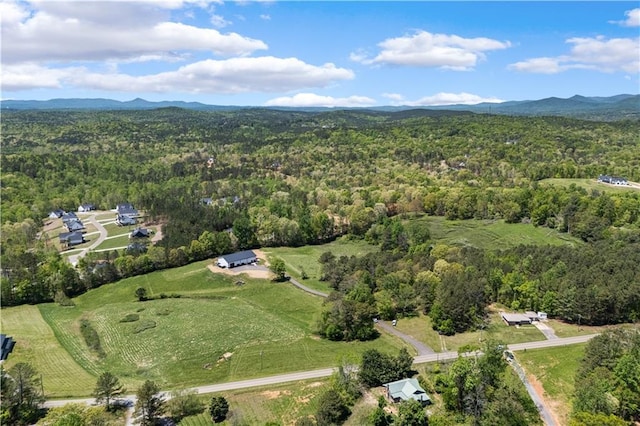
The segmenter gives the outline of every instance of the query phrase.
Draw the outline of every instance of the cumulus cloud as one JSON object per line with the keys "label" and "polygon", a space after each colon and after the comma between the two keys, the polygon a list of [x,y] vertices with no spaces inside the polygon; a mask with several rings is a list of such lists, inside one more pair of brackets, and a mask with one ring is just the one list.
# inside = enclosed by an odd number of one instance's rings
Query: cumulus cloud
{"label": "cumulus cloud", "polygon": [[223,34],[214,29],[197,27],[169,20],[169,9],[183,5],[185,1],[172,0],[168,1],[110,2],[88,2],[40,1],[29,3],[30,8],[24,3],[2,3],[2,63],[11,63],[41,61],[81,61],[124,60],[147,55],[162,55],[170,52],[199,50],[212,52],[219,55],[247,55],[258,50],[264,50],[268,48],[264,42],[234,33]]}
{"label": "cumulus cloud", "polygon": [[627,27],[636,27],[640,26],[640,8],[629,10],[625,12],[626,19],[619,21],[609,21],[609,23],[616,24]]}
{"label": "cumulus cloud", "polygon": [[300,93],[290,97],[280,97],[270,100],[265,103],[265,106],[277,106],[300,107],[365,107],[375,105],[375,100],[364,96],[352,96],[344,98],[336,98],[329,96],[323,96],[312,93]]}
{"label": "cumulus cloud", "polygon": [[135,76],[116,72],[110,73],[93,72],[83,68],[68,68],[54,70],[37,66],[27,69],[22,65],[3,67],[2,90],[18,90],[30,87],[42,87],[42,81],[46,80],[49,87],[59,87],[64,84],[73,87],[95,90],[156,93],[166,92],[187,93],[222,93],[226,94],[250,92],[272,92],[298,90],[311,87],[324,87],[337,81],[351,79],[355,76],[351,70],[337,67],[330,63],[319,66],[310,65],[295,58],[257,57],[259,58],[233,58],[225,60],[206,60],[182,66],[176,70],[154,74]]}
{"label": "cumulus cloud", "polygon": [[640,38],[620,38],[608,39],[602,36],[592,38],[582,38],[578,37],[567,39],[566,43],[573,45],[569,54],[556,57],[544,57],[534,58],[510,64],[508,68],[515,71],[548,74],[554,74],[573,69],[586,69],[610,73],[619,71],[637,74],[640,70],[640,58],[638,54],[640,50]]}
{"label": "cumulus cloud", "polygon": [[361,51],[357,51],[351,54],[352,60],[368,64],[385,64],[420,67],[435,67],[462,71],[473,69],[479,60],[485,59],[485,52],[507,48],[511,46],[510,41],[500,41],[484,37],[474,38],[464,38],[456,35],[434,34],[424,31],[419,31],[414,34],[385,40],[378,44],[380,51],[375,57],[369,58]]}
{"label": "cumulus cloud", "polygon": [[454,105],[458,104],[471,105],[482,103],[500,103],[505,101],[494,97],[482,97],[478,95],[464,92],[458,93],[451,93],[441,92],[430,96],[426,96],[416,100],[406,100],[401,95],[395,94],[388,94],[382,95],[393,100],[393,105],[416,106],[433,106]]}
{"label": "cumulus cloud", "polygon": [[232,22],[225,19],[223,16],[219,15],[213,14],[210,19],[210,21],[214,26],[218,28],[222,28],[232,24]]}
{"label": "cumulus cloud", "polygon": [[268,14],[261,14],[260,17],[263,20],[271,20],[271,16]]}

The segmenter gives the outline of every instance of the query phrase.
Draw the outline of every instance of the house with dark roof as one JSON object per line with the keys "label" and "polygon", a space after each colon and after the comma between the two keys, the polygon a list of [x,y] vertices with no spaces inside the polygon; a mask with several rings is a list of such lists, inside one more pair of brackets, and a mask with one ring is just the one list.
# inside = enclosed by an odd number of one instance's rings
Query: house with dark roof
{"label": "house with dark roof", "polygon": [[204,197],[206,198],[201,198],[201,200],[200,200],[203,205],[209,206],[213,205],[213,199],[209,197]]}
{"label": "house with dark roof", "polygon": [[599,175],[598,180],[598,182],[611,184],[614,185],[628,185],[628,182],[626,178],[604,175]]}
{"label": "house with dark roof", "polygon": [[394,402],[401,402],[413,399],[420,402],[424,405],[427,405],[431,403],[431,399],[426,392],[420,385],[416,379],[412,378],[408,378],[388,383],[383,385],[386,389],[387,397]]}
{"label": "house with dark roof", "polygon": [[139,215],[139,214],[138,210],[134,208],[132,204],[128,203],[124,203],[122,204],[118,204],[116,207],[116,211],[118,215],[122,216],[135,217]]}
{"label": "house with dark roof", "polygon": [[69,232],[72,232],[79,231],[85,228],[83,224],[80,220],[73,220],[65,222],[65,225]]}
{"label": "house with dark roof", "polygon": [[137,227],[130,234],[130,238],[144,238],[149,237],[150,233],[149,234],[149,229]]}
{"label": "house with dark roof", "polygon": [[71,246],[81,244],[84,242],[84,237],[82,233],[78,231],[73,232],[59,233],[59,239],[60,243],[65,246]]}
{"label": "house with dark roof", "polygon": [[65,213],[64,210],[60,209],[56,209],[56,210],[51,211],[49,215],[49,218],[54,219],[61,218],[64,213]]}
{"label": "house with dark roof", "polygon": [[79,219],[75,212],[66,212],[61,216],[63,223],[67,224],[66,223],[68,222],[73,221],[78,221]]}
{"label": "house with dark roof", "polygon": [[79,206],[77,210],[79,212],[87,212],[91,211],[96,210],[95,204],[85,203]]}
{"label": "house with dark roof", "polygon": [[250,250],[238,252],[218,257],[217,265],[222,268],[232,268],[238,266],[249,264],[257,262],[257,257],[254,252]]}
{"label": "house with dark roof", "polygon": [[0,360],[4,361],[12,351],[15,345],[15,342],[12,337],[8,336],[4,334],[0,334]]}
{"label": "house with dark roof", "polygon": [[529,325],[532,323],[532,319],[528,316],[524,314],[514,313],[508,313],[502,312],[501,315],[502,318],[505,323],[510,326],[515,325]]}
{"label": "house with dark roof", "polygon": [[138,221],[133,217],[128,216],[124,215],[117,215],[116,218],[116,223],[120,226],[126,226],[135,225]]}

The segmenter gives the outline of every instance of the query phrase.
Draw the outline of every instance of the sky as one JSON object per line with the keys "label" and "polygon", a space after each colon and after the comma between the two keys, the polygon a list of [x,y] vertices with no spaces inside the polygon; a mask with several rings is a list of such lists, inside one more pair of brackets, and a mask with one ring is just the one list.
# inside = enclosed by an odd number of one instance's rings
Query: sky
{"label": "sky", "polygon": [[640,4],[636,1],[619,2],[571,1],[565,2],[481,1],[273,1],[163,0],[119,1],[0,0],[1,46],[1,99],[106,98],[124,101],[141,98],[151,101],[195,101],[213,105],[362,107],[392,105],[423,106],[540,99],[548,97],[603,96],[640,93]]}

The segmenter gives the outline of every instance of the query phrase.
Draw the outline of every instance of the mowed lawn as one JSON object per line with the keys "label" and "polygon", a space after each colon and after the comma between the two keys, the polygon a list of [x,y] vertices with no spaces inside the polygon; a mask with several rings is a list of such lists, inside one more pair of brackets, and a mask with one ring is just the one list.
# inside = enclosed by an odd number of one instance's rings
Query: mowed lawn
{"label": "mowed lawn", "polygon": [[421,314],[417,317],[405,318],[399,319],[396,327],[401,331],[410,335],[429,346],[436,352],[455,351],[462,347],[467,345],[482,346],[482,342],[488,339],[494,339],[508,344],[521,343],[533,341],[545,340],[544,335],[533,325],[516,327],[512,326],[507,326],[501,318],[499,312],[491,312],[489,315],[489,323],[485,329],[481,330],[462,333],[458,333],[452,336],[439,335],[436,331],[433,330],[430,318]]}
{"label": "mowed lawn", "polygon": [[586,343],[567,346],[523,351],[518,351],[516,357],[527,373],[535,377],[543,385],[545,398],[562,424],[567,424],[571,408],[571,401],[574,390],[574,383],[575,375],[585,351]]}
{"label": "mowed lawn", "polygon": [[[31,307],[33,315],[37,316],[50,333],[49,340],[23,332],[11,317],[3,315],[3,327],[22,345],[30,348],[34,365],[45,375],[45,387],[48,396],[88,396],[95,385],[95,379],[102,371],[109,371],[120,377],[128,389],[135,389],[146,379],[156,380],[163,389],[179,389],[198,385],[238,380],[289,372],[336,366],[344,359],[358,360],[364,350],[374,348],[390,353],[396,353],[402,343],[385,335],[372,342],[330,342],[313,336],[314,327],[322,309],[322,298],[310,295],[289,284],[244,278],[244,285],[237,286],[233,277],[212,273],[207,267],[209,260],[174,269],[156,272],[106,285],[75,298],[76,307],[63,307],[52,303]],[[88,319],[98,334],[106,356],[102,358],[88,348],[80,334],[79,325],[81,319]],[[58,352],[65,354],[74,368],[51,368],[48,363],[48,346],[54,346]],[[146,288],[148,296],[159,298],[139,303],[134,292],[140,287]],[[120,322],[129,314],[138,314],[139,320],[131,322]],[[156,324],[151,328],[136,332],[140,324]],[[222,358],[225,353],[231,355],[226,361]],[[83,374],[68,374],[77,370]],[[181,298],[170,298],[178,293]]]}
{"label": "mowed lawn", "polygon": [[[327,292],[331,290],[326,282],[320,281],[321,273],[321,264],[317,261],[323,253],[329,251],[333,253],[335,257],[346,256],[350,257],[353,256],[360,257],[368,253],[373,252],[378,250],[378,246],[370,244],[363,240],[352,240],[344,238],[340,238],[330,243],[321,245],[311,245],[295,248],[285,247],[271,248],[264,248],[263,251],[268,255],[279,257],[285,262],[287,268],[287,272],[303,284],[311,288],[322,291]],[[302,281],[302,269],[307,274],[308,279]]]}
{"label": "mowed lawn", "polygon": [[62,397],[78,395],[78,389],[91,389],[95,384],[95,377],[82,368],[59,343],[51,327],[43,319],[37,306],[25,305],[19,307],[3,308],[1,312],[1,318],[2,332],[13,337],[16,342],[14,349],[5,362],[4,367],[9,369],[18,362],[26,362],[32,364],[42,375],[43,387],[47,397],[53,396]]}
{"label": "mowed lawn", "polygon": [[555,230],[543,227],[536,227],[531,224],[509,224],[501,220],[459,220],[453,221],[447,220],[443,217],[426,216],[416,220],[425,221],[428,225],[432,239],[436,241],[451,245],[458,245],[471,246],[489,250],[502,249],[522,245],[565,245],[576,246],[582,244],[579,240]]}

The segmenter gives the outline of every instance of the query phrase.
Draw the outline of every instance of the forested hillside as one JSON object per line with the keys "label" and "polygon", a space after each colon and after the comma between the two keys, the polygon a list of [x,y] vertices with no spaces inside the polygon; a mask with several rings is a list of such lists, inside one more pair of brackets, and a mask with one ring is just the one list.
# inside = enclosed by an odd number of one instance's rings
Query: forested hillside
{"label": "forested hillside", "polygon": [[[236,249],[263,246],[318,244],[345,234],[362,237],[380,245],[380,252],[364,259],[336,261],[327,255],[327,279],[338,290],[320,331],[331,338],[369,338],[367,331],[345,330],[347,311],[358,317],[356,306],[374,306],[374,312],[364,312],[363,325],[372,314],[407,315],[419,308],[431,314],[439,330],[449,333],[477,326],[488,303],[498,301],[514,308],[544,309],[566,320],[596,324],[631,321],[640,316],[640,192],[632,189],[614,191],[608,186],[588,191],[576,185],[554,186],[538,184],[544,178],[595,178],[602,173],[640,182],[640,140],[637,121],[596,122],[554,117],[514,117],[418,110],[389,113],[368,111],[295,112],[254,109],[231,112],[206,112],[168,108],[151,111],[114,111],[108,112],[38,111],[4,112],[2,123],[2,305],[52,300],[57,291],[70,296],[117,278],[183,264]],[[106,210],[121,202],[130,202],[163,225],[163,240],[145,254],[114,257],[113,253],[89,256],[75,270],[45,247],[46,236],[36,239],[44,218],[53,209],[75,210],[80,203],[93,203]],[[450,247],[434,250],[427,231],[405,220],[420,214],[443,216],[450,220],[475,219],[530,223],[570,234],[586,242],[579,248],[524,247],[496,252]],[[213,205],[205,205],[201,199],[210,198]]]}

